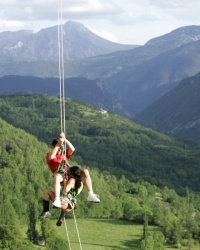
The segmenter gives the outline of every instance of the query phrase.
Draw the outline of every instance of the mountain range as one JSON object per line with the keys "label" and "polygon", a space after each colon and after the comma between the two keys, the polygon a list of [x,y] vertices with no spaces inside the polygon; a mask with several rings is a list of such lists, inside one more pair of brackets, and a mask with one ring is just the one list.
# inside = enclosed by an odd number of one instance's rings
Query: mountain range
{"label": "mountain range", "polygon": [[186,140],[190,140],[200,144],[200,94],[200,72],[196,75],[188,78],[181,81],[177,87],[170,91],[157,101],[155,102],[144,110],[137,116],[133,120],[142,125],[174,136]]}
{"label": "mountain range", "polygon": [[[5,31],[0,33],[0,54],[1,58],[21,58],[31,60],[58,61],[58,26],[54,26],[49,28],[43,29],[38,32],[27,30],[22,30],[14,32]],[[110,53],[115,51],[126,50],[137,47],[137,45],[126,45],[114,43],[104,39],[98,36],[93,33],[80,23],[70,21],[62,25],[63,35],[63,47],[65,48],[63,51],[63,57],[64,61],[71,60],[75,60],[88,57],[101,55]]]}
{"label": "mountain range", "polygon": [[[105,90],[104,92],[104,87],[98,79],[91,80],[81,77],[74,78],[69,78],[65,79],[65,85],[64,83],[65,92],[65,97],[69,97],[80,101],[85,103],[89,103],[97,107],[111,110],[113,109],[114,101],[110,95]],[[0,78],[0,95],[7,94],[23,93],[32,94],[43,94],[51,96],[60,96],[60,83],[58,78],[40,78],[32,76],[26,76],[10,75],[8,76],[4,76]]]}
{"label": "mountain range", "polygon": [[[190,26],[182,27],[162,36],[149,40],[144,46],[115,44],[97,36],[87,29],[82,24],[71,21],[63,25],[64,35],[64,47],[65,73],[68,96],[92,104],[96,106],[114,110],[117,113],[127,118],[142,122],[152,127],[155,122],[144,119],[145,109],[157,101],[165,97],[165,94],[177,87],[182,85],[182,80],[200,73],[200,26]],[[41,30],[37,34],[30,31],[6,32],[0,33],[0,53],[1,57],[0,62],[0,93],[13,93],[14,88],[20,92],[24,91],[36,93],[56,94],[59,91],[50,82],[55,80],[58,76],[57,49],[57,26]],[[166,130],[159,125],[159,130],[171,133],[177,129],[173,128]],[[49,82],[49,86],[42,90],[43,86],[42,82]],[[176,115],[174,118],[174,126],[176,123]]]}

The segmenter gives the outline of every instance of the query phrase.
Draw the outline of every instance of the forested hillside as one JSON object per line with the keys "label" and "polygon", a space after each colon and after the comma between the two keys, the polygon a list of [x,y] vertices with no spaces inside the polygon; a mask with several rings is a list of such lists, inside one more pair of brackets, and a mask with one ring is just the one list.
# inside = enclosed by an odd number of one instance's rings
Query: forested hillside
{"label": "forested hillside", "polygon": [[[179,141],[169,136],[141,126],[121,117],[109,112],[103,111],[90,105],[86,105],[77,101],[67,98],[66,101],[66,124],[67,136],[76,148],[74,159],[80,164],[85,164],[92,167],[97,167],[102,170],[107,170],[116,175],[121,176],[122,171],[131,180],[136,180],[142,177],[154,184],[162,186],[166,185],[177,188],[175,189],[184,194],[186,186],[196,191],[200,191],[200,153],[200,148],[192,143]],[[34,135],[40,140],[50,145],[52,139],[57,137],[60,133],[60,103],[59,98],[40,95],[13,95],[9,96],[1,96],[0,101],[0,114],[1,118],[16,127],[21,128]]]}
{"label": "forested hillside", "polygon": [[[141,179],[140,180],[131,182],[123,175],[119,177],[112,175],[107,171],[90,168],[90,171],[95,189],[101,197],[101,204],[89,204],[85,202],[87,195],[85,189],[80,195],[76,212],[77,217],[92,218],[111,218],[127,220],[144,224],[144,233],[141,237],[141,249],[146,250],[145,246],[149,241],[154,239],[148,234],[148,224],[158,226],[158,237],[156,241],[160,249],[164,249],[164,243],[189,246],[197,246],[200,238],[199,231],[200,194],[190,191],[187,187],[185,196],[181,197],[172,189],[165,186],[161,188]],[[38,222],[37,218],[41,211],[42,207],[41,199],[43,190],[52,186],[52,175],[45,163],[44,156],[49,149],[47,145],[21,129],[17,129],[0,119],[0,195],[1,199],[0,208],[0,248],[5,249],[17,249],[24,250],[37,248],[33,244],[36,237],[46,236],[46,240],[49,244],[47,248],[57,250],[61,245],[67,248],[66,243],[58,234],[48,235],[54,229],[49,228],[50,225],[44,221],[40,232],[37,227]],[[52,219],[58,217],[58,212],[51,209],[52,213]],[[18,120],[26,117],[21,115]],[[70,164],[76,164],[73,160]],[[24,229],[26,233],[26,238],[24,235]],[[162,237],[165,237],[164,242]]]}

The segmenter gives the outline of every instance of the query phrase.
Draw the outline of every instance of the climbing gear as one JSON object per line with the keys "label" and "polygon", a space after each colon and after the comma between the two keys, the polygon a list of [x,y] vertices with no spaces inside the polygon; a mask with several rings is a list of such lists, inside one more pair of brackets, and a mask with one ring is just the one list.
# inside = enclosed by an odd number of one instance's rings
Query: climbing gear
{"label": "climbing gear", "polygon": [[61,201],[61,204],[64,205],[69,204],[70,208],[73,209],[75,208],[76,204],[76,200],[73,195],[72,192],[68,192],[68,193],[63,195],[60,197]]}
{"label": "climbing gear", "polygon": [[70,168],[70,166],[66,161],[62,161],[59,166],[56,172],[56,173],[60,173],[64,174],[65,179],[68,179],[68,172]]}

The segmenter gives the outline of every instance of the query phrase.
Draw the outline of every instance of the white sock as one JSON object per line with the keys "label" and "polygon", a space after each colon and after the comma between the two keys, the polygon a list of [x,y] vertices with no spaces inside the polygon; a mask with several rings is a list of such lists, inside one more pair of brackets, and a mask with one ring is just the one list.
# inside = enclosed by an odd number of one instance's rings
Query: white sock
{"label": "white sock", "polygon": [[90,190],[88,193],[88,195],[93,195],[93,190]]}

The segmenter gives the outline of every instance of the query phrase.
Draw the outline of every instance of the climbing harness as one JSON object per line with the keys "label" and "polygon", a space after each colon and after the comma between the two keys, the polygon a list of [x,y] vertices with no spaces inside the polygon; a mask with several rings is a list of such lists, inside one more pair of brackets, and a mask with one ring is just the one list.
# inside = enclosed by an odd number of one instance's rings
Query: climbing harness
{"label": "climbing harness", "polygon": [[[71,166],[70,165],[66,160],[63,160],[59,165],[57,171],[56,169],[56,173],[60,173],[64,174],[65,178],[68,179],[68,172]],[[62,145],[62,150],[61,154],[62,156],[66,154],[66,145],[64,142]]]}
{"label": "climbing harness", "polygon": [[55,173],[60,173],[64,175],[65,179],[68,179],[68,172],[71,166],[65,161],[65,160],[61,162],[58,168]]}
{"label": "climbing harness", "polygon": [[[60,121],[61,131],[65,133],[63,134],[66,134],[65,127],[65,95],[64,76],[64,59],[63,40],[63,35],[62,16],[62,0],[58,0],[58,45],[59,73],[60,93]],[[74,220],[76,228],[80,249],[82,250],[82,247],[79,234],[78,228],[74,211],[72,208]],[[69,248],[71,250],[71,246],[66,221],[64,216],[65,231],[66,230],[67,237]],[[65,172],[66,175],[67,167],[69,167],[66,162],[64,161],[61,169],[59,170]],[[64,146],[63,144],[63,149],[66,149],[66,141]]]}
{"label": "climbing harness", "polygon": [[76,203],[76,199],[71,192],[67,192],[69,193],[63,195],[60,197],[61,201],[61,204],[66,205],[64,204],[69,204],[69,205],[71,209],[75,209]]}

